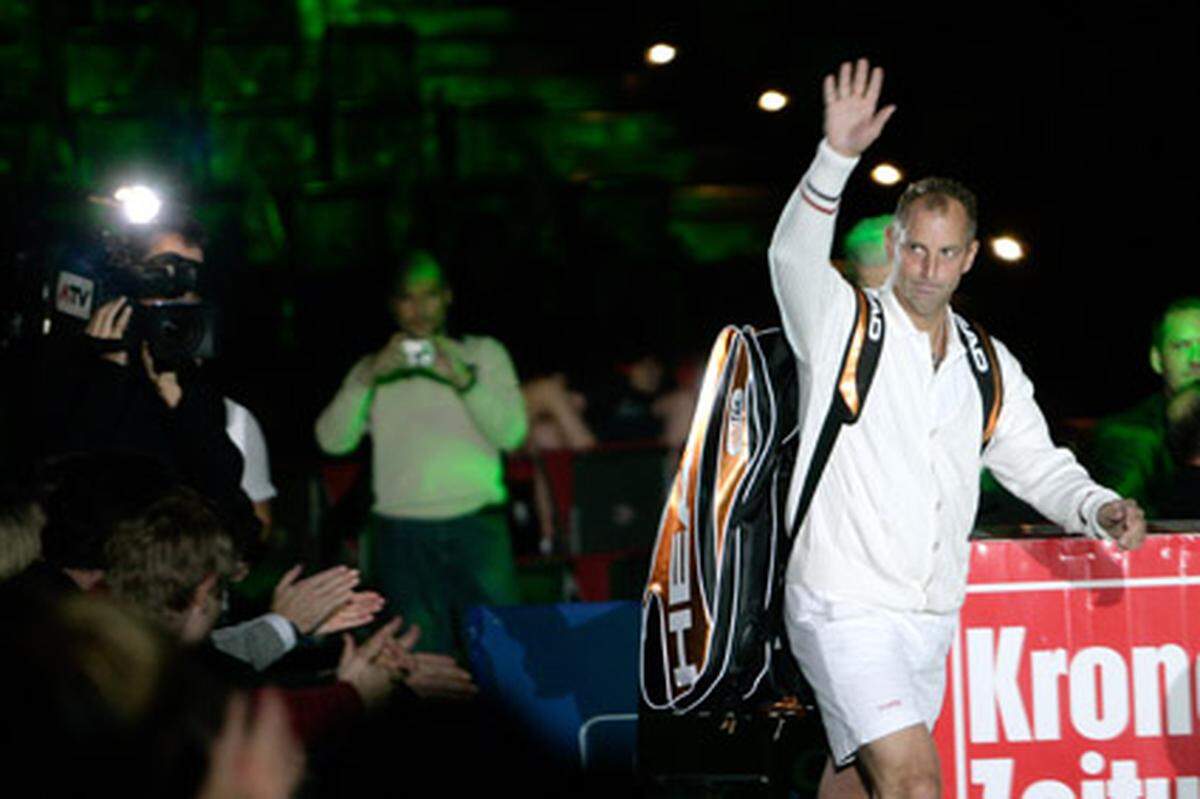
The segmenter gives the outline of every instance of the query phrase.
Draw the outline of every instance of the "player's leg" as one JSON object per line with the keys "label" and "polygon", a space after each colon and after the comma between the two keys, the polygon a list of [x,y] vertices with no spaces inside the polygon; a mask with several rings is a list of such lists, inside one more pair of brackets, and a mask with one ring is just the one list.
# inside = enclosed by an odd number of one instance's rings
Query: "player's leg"
{"label": "player's leg", "polygon": [[858,761],[866,773],[872,788],[872,795],[880,799],[941,799],[941,770],[935,745],[926,723],[920,723],[898,731],[866,744],[858,750]]}
{"label": "player's leg", "polygon": [[[865,795],[925,799],[938,796],[940,776],[936,751],[929,733],[940,709],[944,686],[945,659],[954,628],[954,616],[898,612],[828,601],[798,586],[788,586],[786,613],[787,629],[791,648],[815,693],[835,768],[827,768],[819,792],[820,799],[848,799]],[[845,768],[858,757],[860,770]],[[892,765],[896,761],[911,761],[903,768]]]}
{"label": "player's leg", "polygon": [[833,758],[828,758],[818,788],[817,799],[868,799],[869,793],[856,765],[850,765],[839,769],[834,766]]}

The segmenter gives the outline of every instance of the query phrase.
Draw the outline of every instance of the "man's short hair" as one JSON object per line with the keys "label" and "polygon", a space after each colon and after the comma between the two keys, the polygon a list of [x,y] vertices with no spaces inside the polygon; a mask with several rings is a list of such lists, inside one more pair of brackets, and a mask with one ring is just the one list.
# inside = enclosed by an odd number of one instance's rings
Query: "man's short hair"
{"label": "man's short hair", "polygon": [[108,566],[106,581],[114,594],[163,622],[171,629],[177,629],[183,613],[192,603],[196,588],[211,574],[223,579],[232,575],[237,564],[232,540],[215,511],[199,493],[178,485],[140,512],[117,523],[105,549]]}
{"label": "man's short hair", "polygon": [[417,274],[436,273],[442,288],[449,288],[449,282],[444,268],[432,252],[422,249],[416,249],[408,252],[401,257],[392,273],[389,285],[390,297],[400,297],[404,292],[406,284],[410,277]]}
{"label": "man's short hair", "polygon": [[1200,311],[1200,296],[1186,296],[1174,300],[1166,307],[1156,320],[1152,333],[1152,344],[1153,348],[1161,351],[1164,341],[1167,317],[1174,313],[1189,311]]}
{"label": "man's short hair", "polygon": [[968,222],[968,239],[974,239],[977,228],[977,200],[973,192],[960,183],[952,179],[937,177],[927,177],[909,185],[898,200],[895,215],[897,221],[902,227],[907,225],[912,207],[919,202],[931,210],[943,212],[947,209],[949,201],[954,200],[959,202],[965,210]]}

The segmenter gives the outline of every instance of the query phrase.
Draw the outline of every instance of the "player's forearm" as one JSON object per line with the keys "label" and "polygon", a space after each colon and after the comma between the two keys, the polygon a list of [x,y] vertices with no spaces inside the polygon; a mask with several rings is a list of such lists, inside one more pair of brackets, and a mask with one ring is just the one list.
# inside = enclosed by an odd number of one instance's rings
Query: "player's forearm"
{"label": "player's forearm", "polygon": [[1005,472],[1004,480],[1015,493],[1068,532],[1098,536],[1102,533],[1096,522],[1096,514],[1100,506],[1119,497],[1117,493],[1095,482],[1066,448],[1053,448],[1046,452],[1030,458],[1023,469]]}
{"label": "player's forearm", "polygon": [[794,346],[809,348],[819,333],[828,310],[841,294],[851,295],[850,287],[830,264],[837,212],[844,187],[857,161],[837,154],[823,140],[814,160],[787,204],[776,227],[768,253],[773,287],[789,337]]}
{"label": "player's forearm", "polygon": [[1033,387],[1016,360],[1002,346],[997,345],[1005,387],[1004,404],[993,441],[985,452],[984,463],[1005,487],[1069,532],[1100,536],[1102,532],[1096,523],[1096,513],[1101,505],[1119,497],[1115,492],[1095,482],[1068,449],[1053,444],[1043,415],[1033,397]]}

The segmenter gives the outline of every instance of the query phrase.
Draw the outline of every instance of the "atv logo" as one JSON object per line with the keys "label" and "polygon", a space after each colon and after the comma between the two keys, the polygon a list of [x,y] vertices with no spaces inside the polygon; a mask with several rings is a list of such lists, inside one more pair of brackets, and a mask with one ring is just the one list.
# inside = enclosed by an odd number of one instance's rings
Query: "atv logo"
{"label": "atv logo", "polygon": [[65,271],[60,273],[55,295],[55,307],[60,312],[84,320],[90,319],[95,292],[95,285],[93,281],[78,275]]}

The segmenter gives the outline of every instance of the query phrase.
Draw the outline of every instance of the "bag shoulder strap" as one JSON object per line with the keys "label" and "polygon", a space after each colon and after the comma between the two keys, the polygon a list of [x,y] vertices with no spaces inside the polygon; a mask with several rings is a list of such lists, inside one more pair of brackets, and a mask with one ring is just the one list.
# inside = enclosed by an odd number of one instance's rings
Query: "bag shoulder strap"
{"label": "bag shoulder strap", "polygon": [[791,534],[783,562],[789,562],[791,550],[841,428],[857,422],[877,368],[884,337],[884,318],[879,300],[856,286],[855,291],[857,306],[853,325],[846,345],[829,409],[821,428],[791,526]]}
{"label": "bag shoulder strap", "polygon": [[994,434],[1003,402],[1003,376],[993,343],[990,337],[979,324],[954,313],[954,318],[959,336],[967,353],[967,359],[981,396],[983,412],[982,417],[982,428],[981,451],[986,448]]}

